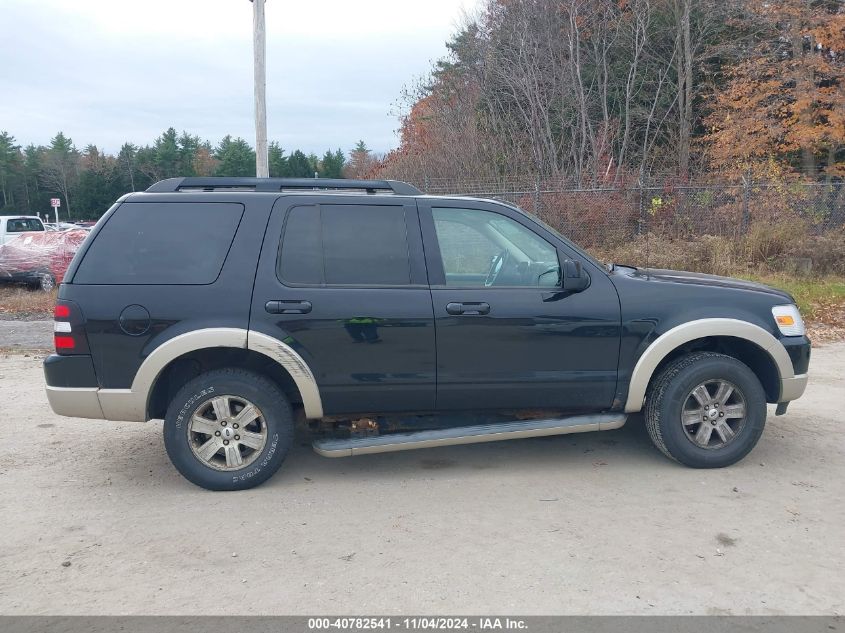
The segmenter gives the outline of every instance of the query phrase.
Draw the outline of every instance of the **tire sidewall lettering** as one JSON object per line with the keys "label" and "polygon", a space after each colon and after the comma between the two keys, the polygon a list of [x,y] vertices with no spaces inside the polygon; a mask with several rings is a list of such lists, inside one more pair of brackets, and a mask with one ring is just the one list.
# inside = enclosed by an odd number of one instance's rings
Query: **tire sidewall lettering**
{"label": "tire sidewall lettering", "polygon": [[213,386],[204,389],[190,398],[183,406],[176,417],[175,424],[176,428],[180,430],[182,429],[184,420],[186,415],[192,415],[196,408],[194,405],[198,400],[216,392]]}
{"label": "tire sidewall lettering", "polygon": [[269,446],[266,453],[258,466],[244,473],[233,475],[232,480],[234,482],[243,481],[247,480],[260,473],[262,470],[271,460],[276,451],[279,439],[278,433],[275,433]]}

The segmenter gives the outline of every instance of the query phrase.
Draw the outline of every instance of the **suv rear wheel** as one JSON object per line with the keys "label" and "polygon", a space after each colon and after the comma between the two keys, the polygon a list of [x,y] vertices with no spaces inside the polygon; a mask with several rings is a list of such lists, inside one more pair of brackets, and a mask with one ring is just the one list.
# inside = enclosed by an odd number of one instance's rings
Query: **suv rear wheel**
{"label": "suv rear wheel", "polygon": [[183,386],[169,404],[164,425],[164,440],[168,455],[179,472],[196,485],[212,490],[239,490],[253,487],[265,481],[279,469],[292,443],[294,428],[291,408],[284,394],[275,383],[254,372],[231,368],[211,371],[200,375]]}
{"label": "suv rear wheel", "polygon": [[738,462],[752,450],[761,436],[766,421],[766,395],[756,375],[743,363],[732,357],[712,352],[699,352],[682,357],[669,364],[654,381],[647,396],[645,411],[646,427],[653,442],[665,455],[687,466],[698,468],[712,468],[728,466]]}

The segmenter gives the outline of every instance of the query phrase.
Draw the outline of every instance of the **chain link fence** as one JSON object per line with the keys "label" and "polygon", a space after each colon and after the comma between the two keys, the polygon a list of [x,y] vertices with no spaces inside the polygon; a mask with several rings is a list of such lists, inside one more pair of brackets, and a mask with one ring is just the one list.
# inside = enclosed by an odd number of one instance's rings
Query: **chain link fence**
{"label": "chain link fence", "polygon": [[[428,194],[459,195],[498,199],[515,205],[537,216],[579,245],[609,256],[639,243],[646,252],[634,255],[637,265],[650,264],[643,258],[657,259],[659,263],[674,266],[684,265],[707,272],[729,273],[741,268],[797,266],[819,272],[835,272],[845,264],[827,260],[845,259],[845,253],[825,251],[822,266],[798,260],[814,259],[813,238],[845,234],[845,183],[768,183],[745,180],[738,183],[667,185],[640,185],[585,189],[566,187],[567,183],[533,177],[499,179],[424,179],[414,184]],[[659,250],[679,250],[695,251],[700,243],[717,244],[723,245],[720,252],[698,253],[696,261],[674,261]],[[845,240],[837,237],[836,248],[840,248]]]}

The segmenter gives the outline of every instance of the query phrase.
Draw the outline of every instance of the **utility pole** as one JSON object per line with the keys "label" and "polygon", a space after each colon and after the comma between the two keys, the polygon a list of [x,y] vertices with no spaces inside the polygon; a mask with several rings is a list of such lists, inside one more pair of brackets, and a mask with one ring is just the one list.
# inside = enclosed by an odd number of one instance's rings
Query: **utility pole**
{"label": "utility pole", "polygon": [[267,131],[266,114],[266,69],[265,64],[266,48],[264,0],[250,0],[253,4],[253,32],[254,66],[255,125],[256,131],[256,176],[265,178],[269,176]]}

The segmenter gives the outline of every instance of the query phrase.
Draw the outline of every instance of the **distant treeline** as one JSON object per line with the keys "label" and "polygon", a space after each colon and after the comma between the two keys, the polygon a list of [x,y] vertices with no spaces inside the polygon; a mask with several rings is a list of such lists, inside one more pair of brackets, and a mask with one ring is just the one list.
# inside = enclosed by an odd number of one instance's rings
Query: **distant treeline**
{"label": "distant treeline", "polygon": [[[216,146],[184,131],[180,135],[171,126],[150,145],[139,147],[131,143],[124,143],[117,155],[107,154],[91,143],[80,151],[71,139],[59,131],[48,146],[30,145],[23,147],[6,131],[0,133],[0,213],[43,214],[50,211],[50,198],[57,197],[62,200],[61,219],[96,219],[120,196],[127,192],[144,190],[151,184],[164,178],[182,176],[255,176],[255,151],[244,139],[225,136]],[[327,152],[321,157],[298,150],[287,153],[276,141],[269,144],[269,168],[271,177],[361,177],[370,171],[376,160],[364,142],[360,141],[348,154],[339,149]]]}

